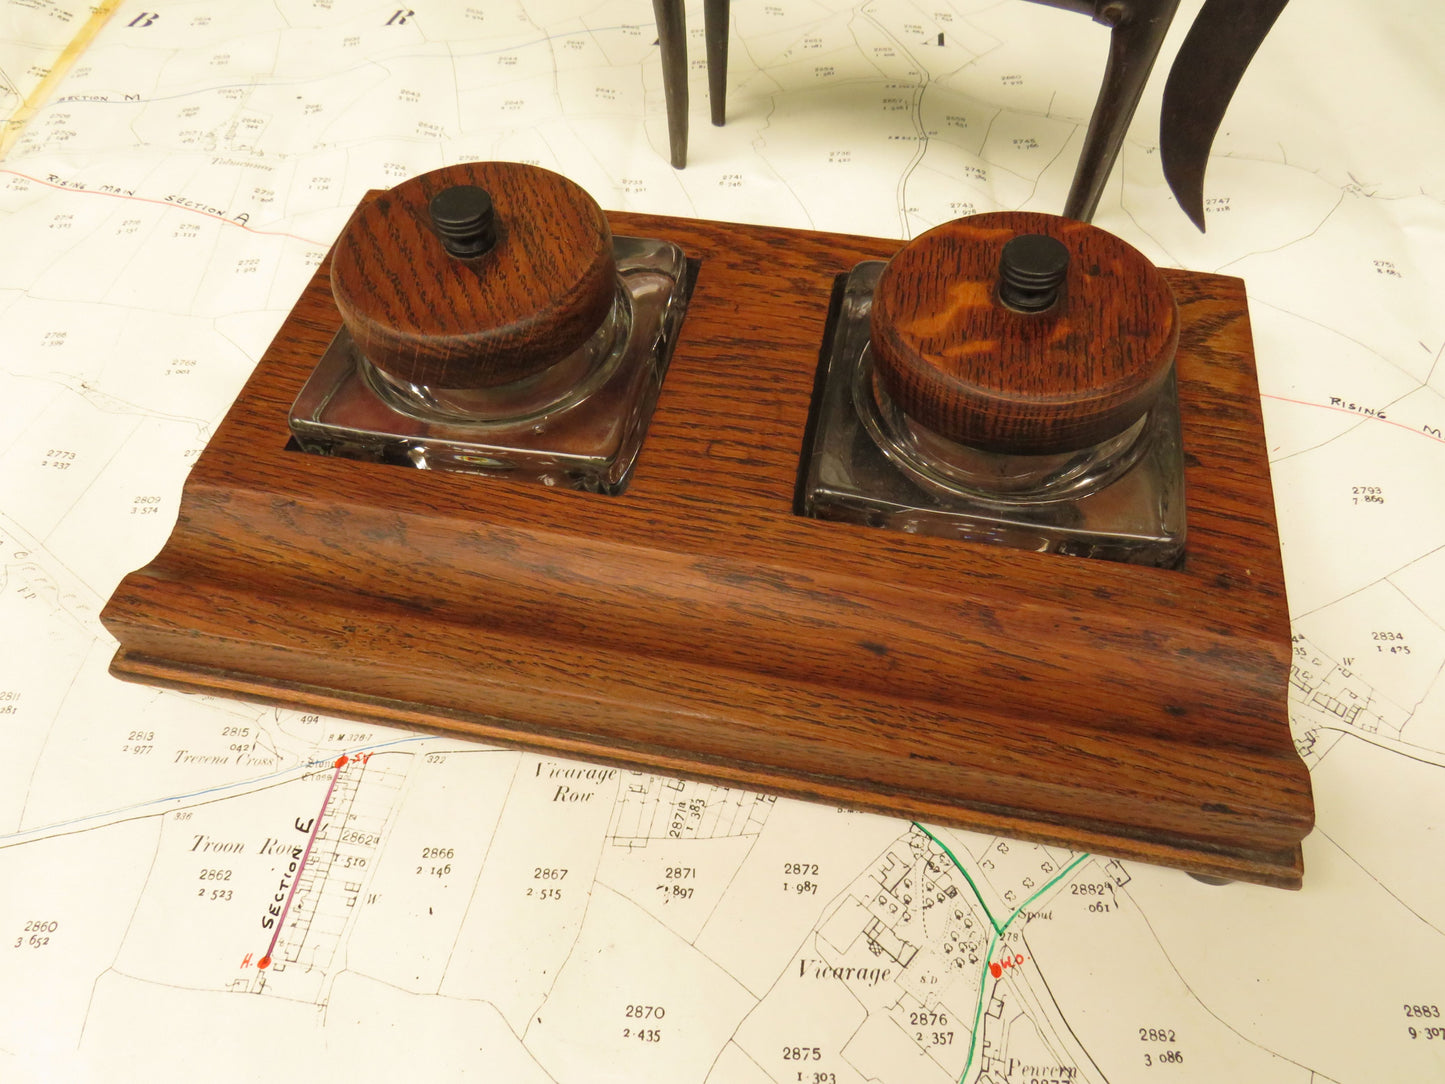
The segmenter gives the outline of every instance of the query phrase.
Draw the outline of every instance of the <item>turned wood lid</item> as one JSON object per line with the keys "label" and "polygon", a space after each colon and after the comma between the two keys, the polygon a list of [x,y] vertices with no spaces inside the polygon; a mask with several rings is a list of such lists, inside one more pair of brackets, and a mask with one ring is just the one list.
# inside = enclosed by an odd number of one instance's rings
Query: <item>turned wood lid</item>
{"label": "turned wood lid", "polygon": [[[920,424],[955,441],[988,450],[1018,454],[1047,454],[1084,448],[1122,432],[1148,409],[1168,376],[1179,335],[1177,307],[1172,292],[1158,269],[1131,245],[1086,223],[1030,211],[975,215],[938,226],[908,243],[885,268],[873,298],[871,338],[876,374],[898,407]],[[1030,234],[1055,239],[1068,253],[1053,302],[1036,311],[1021,311],[1000,300],[1000,265],[1005,244]],[[1058,245],[1022,241],[1014,300],[1024,309],[1046,293]]]}
{"label": "turned wood lid", "polygon": [[585,343],[608,316],[616,295],[616,272],[607,220],[591,196],[568,179],[538,167],[501,161],[453,165],[412,178],[360,205],[342,233],[332,256],[331,286],[339,311],[360,351],[380,369],[396,379],[439,388],[477,388],[504,384],[546,369]]}

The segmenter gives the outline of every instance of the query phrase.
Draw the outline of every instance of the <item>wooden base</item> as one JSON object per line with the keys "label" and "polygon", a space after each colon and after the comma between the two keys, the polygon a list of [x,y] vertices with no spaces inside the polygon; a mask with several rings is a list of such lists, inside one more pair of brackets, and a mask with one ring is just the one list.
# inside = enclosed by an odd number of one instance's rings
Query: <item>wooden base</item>
{"label": "wooden base", "polygon": [[101,617],[121,643],[111,670],[120,677],[527,747],[1134,858],[1215,876],[1297,888],[1313,813],[1308,775],[1291,742],[1285,706],[1291,647],[1243,287],[1237,278],[1165,271],[1182,307],[1178,370],[1186,453],[1190,540],[1182,569],[1156,570],[815,521],[791,513],[798,459],[833,277],[861,260],[890,257],[893,241],[621,214],[609,215],[614,233],[668,238],[702,261],[696,288],[631,487],[618,497],[288,452],[287,409],[340,323],[323,263],[188,479],[175,532],[154,562],[123,580]]}

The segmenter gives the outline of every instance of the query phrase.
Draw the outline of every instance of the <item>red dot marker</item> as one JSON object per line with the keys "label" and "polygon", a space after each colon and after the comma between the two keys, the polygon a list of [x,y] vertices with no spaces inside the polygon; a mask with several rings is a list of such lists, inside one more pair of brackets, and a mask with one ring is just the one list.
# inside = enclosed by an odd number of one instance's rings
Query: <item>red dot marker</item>
{"label": "red dot marker", "polygon": [[264,969],[270,966],[271,957],[267,954],[259,960],[257,964],[258,969]]}
{"label": "red dot marker", "polygon": [[335,761],[334,766],[335,768],[339,769],[343,767],[348,763],[349,759],[347,756],[343,755]]}

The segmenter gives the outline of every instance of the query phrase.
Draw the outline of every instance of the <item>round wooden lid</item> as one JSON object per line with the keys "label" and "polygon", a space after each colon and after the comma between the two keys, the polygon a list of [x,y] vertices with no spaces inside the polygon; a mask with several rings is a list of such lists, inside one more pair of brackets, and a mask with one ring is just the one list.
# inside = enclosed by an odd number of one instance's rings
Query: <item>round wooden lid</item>
{"label": "round wooden lid", "polygon": [[331,285],[338,308],[359,349],[376,366],[397,380],[439,388],[481,388],[508,383],[545,369],[580,347],[602,325],[616,298],[616,272],[608,223],[600,208],[583,189],[562,176],[537,167],[502,161],[448,166],[408,180],[360,206],[338,239],[332,258]]}
{"label": "round wooden lid", "polygon": [[[886,391],[906,414],[932,431],[975,448],[1017,454],[1049,454],[1081,449],[1122,432],[1148,409],[1168,375],[1178,339],[1178,309],[1164,276],[1137,250],[1103,230],[1072,220],[1029,211],[981,214],[947,223],[914,238],[891,260],[881,277],[873,299],[871,337],[876,372]],[[1067,261],[1056,260],[1059,248],[1051,242],[1023,242],[1013,250],[1024,254],[1013,293],[1018,309],[1000,300],[1000,265],[1006,243],[1031,234],[1057,240],[1067,251]],[[1053,303],[1039,309],[1038,290],[1046,288],[1058,262],[1066,263]]]}

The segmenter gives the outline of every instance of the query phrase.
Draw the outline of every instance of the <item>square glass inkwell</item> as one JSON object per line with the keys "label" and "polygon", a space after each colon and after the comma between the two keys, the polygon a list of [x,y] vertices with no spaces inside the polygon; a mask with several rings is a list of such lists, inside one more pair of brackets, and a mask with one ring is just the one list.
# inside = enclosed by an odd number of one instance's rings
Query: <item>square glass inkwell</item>
{"label": "square glass inkwell", "polygon": [[1144,256],[1118,238],[1082,222],[1027,211],[958,219],[920,235],[889,261],[859,263],[837,286],[816,384],[812,417],[802,454],[796,512],[810,517],[1049,552],[1169,568],[1181,561],[1185,536],[1183,453],[1173,360],[1180,333],[1177,305],[1167,281]]}
{"label": "square glass inkwell", "polygon": [[423,468],[524,478],[549,485],[615,495],[625,489],[650,420],[696,274],[679,247],[666,241],[612,235],[605,215],[585,191],[559,174],[519,163],[487,162],[450,166],[412,179],[363,203],[340,236],[332,256],[331,291],[344,322],[295,401],[288,421],[297,445],[306,452]]}

